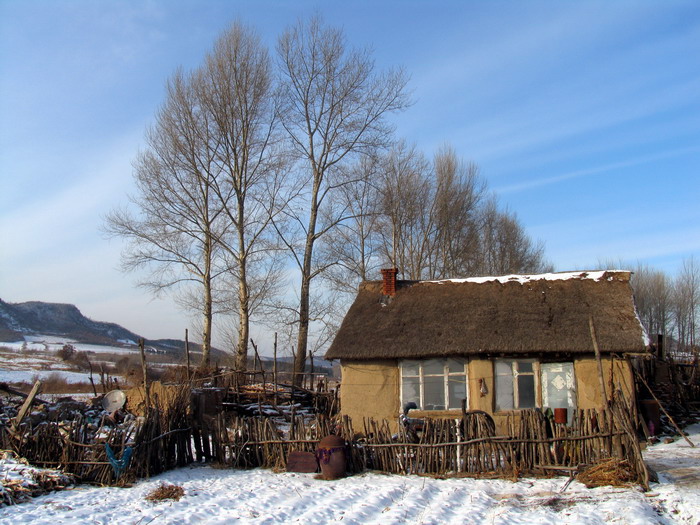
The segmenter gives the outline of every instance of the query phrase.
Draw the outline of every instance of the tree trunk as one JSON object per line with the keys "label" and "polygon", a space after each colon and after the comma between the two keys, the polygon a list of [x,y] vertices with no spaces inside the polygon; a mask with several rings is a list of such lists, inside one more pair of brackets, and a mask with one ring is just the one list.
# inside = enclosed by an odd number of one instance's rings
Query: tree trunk
{"label": "tree trunk", "polygon": [[212,305],[212,289],[211,266],[211,254],[212,250],[211,243],[211,239],[207,238],[205,249],[205,256],[206,260],[205,264],[206,272],[203,278],[204,295],[203,314],[202,352],[202,358],[200,368],[207,368],[210,364],[210,356],[213,312]]}
{"label": "tree trunk", "polygon": [[297,348],[294,361],[294,371],[293,384],[297,386],[301,385],[305,368],[307,354],[309,327],[309,306],[310,282],[307,274],[302,276],[302,283],[300,291],[299,324],[297,344]]}
{"label": "tree trunk", "polygon": [[300,291],[299,322],[299,327],[297,343],[297,349],[295,355],[293,384],[298,387],[303,380],[307,354],[310,316],[310,289],[312,274],[312,262],[314,245],[316,237],[316,226],[319,206],[318,196],[323,178],[323,174],[314,163],[314,184],[311,199],[310,213],[303,260],[302,275],[302,281]]}
{"label": "tree trunk", "polygon": [[249,331],[249,296],[246,278],[245,264],[241,264],[240,269],[241,273],[239,283],[239,320],[238,339],[235,364],[235,369],[239,371],[245,371],[247,368],[247,363]]}

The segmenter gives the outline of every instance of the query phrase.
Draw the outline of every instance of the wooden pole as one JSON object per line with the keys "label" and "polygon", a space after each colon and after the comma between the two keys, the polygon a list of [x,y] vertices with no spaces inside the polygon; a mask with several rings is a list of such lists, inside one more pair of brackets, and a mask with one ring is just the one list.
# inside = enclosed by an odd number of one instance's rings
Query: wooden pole
{"label": "wooden pole", "polygon": [[262,377],[263,388],[265,388],[264,386],[266,382],[265,379],[265,374],[262,363],[258,351],[257,346],[254,342],[252,338],[251,337],[250,341],[255,353],[255,357],[260,366],[261,377]]}
{"label": "wooden pole", "polygon": [[97,394],[95,384],[93,378],[93,371],[92,364],[89,359],[86,359],[89,367],[89,380],[91,384],[93,391],[94,396],[97,397]]}
{"label": "wooden pole", "polygon": [[13,431],[17,429],[26,415],[30,408],[35,398],[38,393],[41,386],[42,382],[41,380],[37,380],[34,385],[30,392],[27,396],[16,417],[13,419],[11,427]]}
{"label": "wooden pole", "polygon": [[144,339],[140,339],[139,344],[141,359],[143,379],[144,393],[144,398],[146,406],[146,412],[148,413],[150,407],[150,396],[148,380],[147,373],[147,367],[145,353],[145,343]]}
{"label": "wooden pole", "polygon": [[188,384],[191,382],[190,359],[189,345],[188,334],[188,329],[185,329],[185,350],[186,354],[187,372],[187,380]]}
{"label": "wooden pole", "polygon": [[609,400],[606,392],[604,376],[601,357],[599,347],[597,342],[595,330],[592,316],[589,316],[589,325],[590,333],[594,349],[597,364],[602,398],[603,398],[604,405],[607,405]]}
{"label": "wooden pole", "polygon": [[260,366],[260,371],[263,372],[263,368],[261,360],[258,352],[257,345],[255,344],[253,339],[251,337],[250,341],[255,353],[254,372],[258,365]]}
{"label": "wooden pole", "polygon": [[274,335],[273,358],[273,371],[274,395],[274,406],[277,407],[278,401],[278,390],[277,367],[277,331]]}

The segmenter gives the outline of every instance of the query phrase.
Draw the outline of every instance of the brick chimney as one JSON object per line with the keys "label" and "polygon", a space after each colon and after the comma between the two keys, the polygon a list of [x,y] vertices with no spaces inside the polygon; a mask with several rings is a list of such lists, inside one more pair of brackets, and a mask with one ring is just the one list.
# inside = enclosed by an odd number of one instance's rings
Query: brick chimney
{"label": "brick chimney", "polygon": [[387,269],[381,269],[381,273],[383,278],[383,294],[387,296],[394,296],[396,292],[396,277],[398,272],[398,268],[389,268]]}

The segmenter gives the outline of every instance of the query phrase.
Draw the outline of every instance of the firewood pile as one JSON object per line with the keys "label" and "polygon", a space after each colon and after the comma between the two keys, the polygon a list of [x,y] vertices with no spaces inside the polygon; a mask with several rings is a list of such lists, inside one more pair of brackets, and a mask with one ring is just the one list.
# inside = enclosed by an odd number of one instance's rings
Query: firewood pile
{"label": "firewood pile", "polygon": [[74,484],[75,480],[74,476],[57,470],[49,469],[40,469],[29,466],[25,459],[18,458],[14,452],[3,450],[0,454],[0,506],[13,505],[27,500],[33,497],[57,490],[63,489]]}
{"label": "firewood pile", "polygon": [[266,382],[242,385],[235,389],[229,389],[223,401],[224,410],[248,417],[281,415],[289,422],[294,415],[321,413],[330,416],[337,412],[338,407],[337,396],[335,392],[321,391],[313,391],[290,385]]}

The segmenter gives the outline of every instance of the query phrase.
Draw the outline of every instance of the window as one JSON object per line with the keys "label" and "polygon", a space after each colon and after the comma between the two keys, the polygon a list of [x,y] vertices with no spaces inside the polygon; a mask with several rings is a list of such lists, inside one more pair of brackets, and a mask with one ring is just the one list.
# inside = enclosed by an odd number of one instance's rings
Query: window
{"label": "window", "polygon": [[429,359],[420,361],[416,360],[403,360],[400,365],[401,375],[401,403],[402,407],[407,403],[413,401],[421,410],[433,410],[460,409],[462,400],[467,397],[466,378],[466,359]]}
{"label": "window", "polygon": [[537,405],[537,393],[539,389],[539,363],[531,359],[510,360],[504,359],[495,361],[496,387],[496,410],[505,410],[533,408]]}
{"label": "window", "polygon": [[[558,363],[541,363],[540,367],[542,391],[542,406],[553,408],[565,408],[574,409],[576,406],[576,394],[574,370],[574,366],[573,362],[560,362]],[[569,416],[573,416],[573,410],[569,410]]]}

